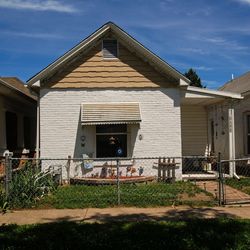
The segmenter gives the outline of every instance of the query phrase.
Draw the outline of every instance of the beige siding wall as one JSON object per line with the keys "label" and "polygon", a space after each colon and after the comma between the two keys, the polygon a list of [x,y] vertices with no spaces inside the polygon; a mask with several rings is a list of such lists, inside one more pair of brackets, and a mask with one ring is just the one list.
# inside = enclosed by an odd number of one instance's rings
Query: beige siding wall
{"label": "beige siding wall", "polygon": [[192,105],[188,106],[182,106],[181,109],[181,119],[182,141],[182,153],[184,156],[197,155],[204,155],[206,151],[208,142],[207,133],[207,112],[204,107],[200,106],[195,106]]}
{"label": "beige siding wall", "polygon": [[159,87],[159,84],[169,88],[173,82],[173,80],[168,80],[164,75],[164,77],[160,74],[152,67],[147,63],[140,59],[129,51],[119,43],[119,54],[118,59],[103,59],[101,50],[102,44],[100,43],[85,55],[83,55],[62,70],[50,79],[48,81],[49,85],[53,88],[105,88],[122,87],[126,88],[133,87]]}

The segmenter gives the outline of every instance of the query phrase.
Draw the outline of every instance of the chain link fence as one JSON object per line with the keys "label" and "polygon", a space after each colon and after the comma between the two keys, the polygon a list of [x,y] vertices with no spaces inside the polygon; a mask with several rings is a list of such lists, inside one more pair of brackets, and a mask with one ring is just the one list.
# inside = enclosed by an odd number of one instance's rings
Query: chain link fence
{"label": "chain link fence", "polygon": [[4,206],[5,196],[5,159],[1,158],[3,159],[0,158],[0,207],[3,207]]}
{"label": "chain link fence", "polygon": [[221,182],[222,202],[224,204],[237,204],[250,203],[250,158],[242,158],[244,159],[226,160],[221,160]]}
{"label": "chain link fence", "polygon": [[171,157],[120,158],[101,159],[99,158],[70,158],[72,157],[52,159],[14,158],[6,156],[4,161],[3,188],[3,194],[10,207],[16,208],[31,207],[79,208],[88,207],[129,206],[148,207],[185,204],[194,205],[213,205],[218,203],[217,196],[210,192],[203,183],[208,177],[218,183],[218,169],[216,159],[201,156]]}

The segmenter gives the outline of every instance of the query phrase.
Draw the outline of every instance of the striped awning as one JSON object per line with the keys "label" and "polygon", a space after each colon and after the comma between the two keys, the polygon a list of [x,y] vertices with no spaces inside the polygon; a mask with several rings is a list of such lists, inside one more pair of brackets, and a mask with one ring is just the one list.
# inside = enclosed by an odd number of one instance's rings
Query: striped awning
{"label": "striped awning", "polygon": [[81,121],[82,125],[92,125],[113,124],[132,124],[141,122],[141,117],[139,103],[82,103],[81,106]]}

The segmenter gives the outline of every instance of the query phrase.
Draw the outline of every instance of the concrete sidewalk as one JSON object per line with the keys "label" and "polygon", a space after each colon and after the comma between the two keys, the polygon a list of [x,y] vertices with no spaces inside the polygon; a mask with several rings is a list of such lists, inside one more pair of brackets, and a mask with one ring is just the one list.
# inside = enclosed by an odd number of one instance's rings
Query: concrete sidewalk
{"label": "concrete sidewalk", "polygon": [[173,220],[196,218],[216,218],[220,217],[237,218],[246,218],[250,219],[250,206],[234,207],[201,207],[193,208],[184,206],[180,206],[175,208],[170,207],[148,208],[139,208],[129,207],[131,208],[122,207],[98,209],[99,208],[77,209],[60,209],[30,210],[23,210],[8,212],[5,214],[0,215],[0,225],[7,224],[25,224],[44,223],[64,221],[87,222],[97,222],[120,221],[150,221]]}

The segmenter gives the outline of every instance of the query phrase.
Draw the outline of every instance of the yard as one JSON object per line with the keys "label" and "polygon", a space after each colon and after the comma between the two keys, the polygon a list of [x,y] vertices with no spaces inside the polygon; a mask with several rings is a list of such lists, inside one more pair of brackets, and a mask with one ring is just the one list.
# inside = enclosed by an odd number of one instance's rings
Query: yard
{"label": "yard", "polygon": [[239,180],[233,178],[227,179],[226,180],[226,184],[232,187],[240,190],[250,195],[250,179],[249,177],[247,178],[242,178]]}
{"label": "yard", "polygon": [[0,248],[3,249],[193,249],[249,249],[250,241],[250,220],[226,219],[192,219],[194,220],[180,221],[146,222],[112,222],[99,224],[97,223],[82,223],[66,222],[20,226],[14,225],[0,226]]}
{"label": "yard", "polygon": [[[10,209],[23,208],[76,208],[97,207],[101,208],[106,207],[111,207],[119,205],[124,206],[149,207],[176,205],[207,205],[209,206],[217,204],[213,196],[190,181],[179,181],[172,183],[164,181],[160,182],[153,181],[146,183],[134,183],[126,184],[114,185],[57,185],[50,174],[46,175],[27,165],[27,167],[17,173],[13,174],[9,187],[8,205]],[[5,202],[5,196],[3,192],[2,196],[1,207]]]}
{"label": "yard", "polygon": [[[131,184],[125,184],[120,186],[120,204],[124,206],[149,207],[185,204],[194,205],[213,205],[214,201],[213,197],[190,182],[177,182],[175,183],[154,183],[133,185]],[[115,185],[92,186],[80,185],[73,185],[69,186],[65,186],[59,187],[50,195],[38,202],[35,206],[42,207],[67,208],[101,207],[105,207],[116,206],[118,203],[117,186]]]}

